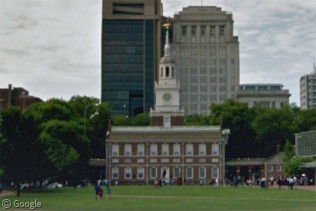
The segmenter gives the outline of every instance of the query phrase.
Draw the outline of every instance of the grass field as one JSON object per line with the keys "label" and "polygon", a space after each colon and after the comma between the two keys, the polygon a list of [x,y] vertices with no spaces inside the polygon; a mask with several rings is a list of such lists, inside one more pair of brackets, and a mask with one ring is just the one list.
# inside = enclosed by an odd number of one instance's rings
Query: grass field
{"label": "grass field", "polygon": [[[297,210],[301,211],[310,210],[316,210],[316,192],[296,189],[292,190],[272,188],[268,188],[264,189],[256,187],[240,187],[236,188],[232,187],[193,186],[166,186],[159,188],[155,188],[151,186],[116,186],[112,188],[112,194],[110,200],[106,202],[105,197],[101,200],[96,200],[93,187],[77,189],[67,188],[36,193],[22,192],[19,198],[14,196],[0,197],[1,201],[8,200],[12,203],[11,209],[14,209],[14,203],[26,204],[32,202],[40,202],[42,207],[34,210],[109,210],[130,211],[147,210],[151,211],[158,210],[162,211],[169,210],[238,210]],[[0,209],[3,209],[3,205]]]}

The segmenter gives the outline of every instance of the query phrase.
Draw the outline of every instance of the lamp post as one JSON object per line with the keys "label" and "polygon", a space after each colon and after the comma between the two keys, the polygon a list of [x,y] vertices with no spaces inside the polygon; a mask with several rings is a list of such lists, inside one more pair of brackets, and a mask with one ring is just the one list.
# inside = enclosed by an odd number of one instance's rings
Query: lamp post
{"label": "lamp post", "polygon": [[230,133],[230,129],[226,129],[222,130],[222,133],[224,137],[224,143],[222,145],[222,181],[226,180],[225,179],[225,148],[228,142],[228,138]]}
{"label": "lamp post", "polygon": [[106,160],[105,165],[106,165],[105,172],[105,177],[107,177],[107,187],[111,186],[110,185],[111,180],[110,179],[110,175],[109,168],[110,170],[109,165],[110,165],[109,156],[109,147],[108,138],[110,134],[110,127],[106,133],[105,144],[105,162]]}

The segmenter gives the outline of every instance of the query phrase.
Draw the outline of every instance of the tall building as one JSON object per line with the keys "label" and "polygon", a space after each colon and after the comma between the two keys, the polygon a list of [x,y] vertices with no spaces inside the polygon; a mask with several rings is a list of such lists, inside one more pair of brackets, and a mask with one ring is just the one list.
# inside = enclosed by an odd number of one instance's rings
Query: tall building
{"label": "tall building", "polygon": [[161,23],[160,19],[162,14],[162,5],[161,0],[103,0],[102,41],[102,62],[101,101],[109,103],[114,113],[132,117],[139,113],[148,112],[153,105],[154,95],[154,87],[155,73],[157,72],[160,56]]}
{"label": "tall building", "polygon": [[315,109],[316,107],[316,67],[314,63],[313,68],[313,72],[310,74],[305,75],[300,78],[300,105],[301,109]]}
{"label": "tall building", "polygon": [[173,25],[173,40],[178,68],[179,77],[181,82],[181,104],[184,108],[186,114],[209,114],[209,106],[213,103],[220,103],[229,98],[235,99],[237,91],[239,87],[239,44],[238,37],[234,35],[234,23],[232,14],[221,10],[221,8],[213,6],[189,6],[174,16]]}
{"label": "tall building", "polygon": [[265,108],[279,108],[285,105],[289,105],[289,98],[291,95],[287,89],[283,89],[283,85],[281,84],[241,84],[240,87],[239,91],[237,93],[236,100],[242,102],[247,103],[249,107],[252,107],[256,105],[259,105]]}

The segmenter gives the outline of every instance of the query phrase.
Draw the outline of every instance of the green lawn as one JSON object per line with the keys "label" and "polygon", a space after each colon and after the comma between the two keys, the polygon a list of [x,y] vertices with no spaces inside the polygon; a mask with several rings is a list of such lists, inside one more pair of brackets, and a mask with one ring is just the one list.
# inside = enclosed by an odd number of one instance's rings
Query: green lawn
{"label": "green lawn", "polygon": [[296,189],[292,190],[271,188],[264,189],[256,187],[240,187],[236,188],[232,187],[193,186],[165,186],[161,188],[155,188],[151,186],[117,186],[112,188],[112,194],[110,200],[106,202],[105,198],[96,201],[93,187],[78,189],[67,188],[37,193],[32,193],[22,192],[19,198],[14,196],[6,197],[1,197],[1,201],[8,198],[13,203],[16,199],[20,202],[32,202],[36,201],[41,203],[43,207],[36,210],[123,210],[131,211],[146,210],[152,211],[157,210],[163,211],[166,210],[237,210],[295,210],[303,211],[308,210],[316,210],[316,192]]}

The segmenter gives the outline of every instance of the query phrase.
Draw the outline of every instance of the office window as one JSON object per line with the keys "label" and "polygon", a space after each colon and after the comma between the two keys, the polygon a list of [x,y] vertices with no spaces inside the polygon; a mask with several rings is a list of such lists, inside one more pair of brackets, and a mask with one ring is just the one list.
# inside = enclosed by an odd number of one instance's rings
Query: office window
{"label": "office window", "polygon": [[212,144],[212,155],[219,155],[219,145],[217,144]]}
{"label": "office window", "polygon": [[129,167],[125,167],[124,172],[124,179],[131,179],[132,177],[132,169]]}
{"label": "office window", "polygon": [[220,26],[219,30],[220,29],[219,33],[221,35],[219,36],[224,36],[225,26]]}
{"label": "office window", "polygon": [[215,26],[211,26],[210,29],[210,36],[214,36],[215,34]]}
{"label": "office window", "polygon": [[199,144],[199,155],[206,155],[206,145],[204,144]]}
{"label": "office window", "polygon": [[191,36],[196,36],[196,26],[192,26],[191,29]]}
{"label": "office window", "polygon": [[201,36],[205,36],[206,30],[206,26],[201,26]]}
{"label": "office window", "polygon": [[157,167],[151,167],[150,170],[150,179],[156,179],[157,177]]}
{"label": "office window", "polygon": [[217,167],[212,167],[212,178],[214,179],[218,178],[219,170],[219,168]]}
{"label": "office window", "polygon": [[186,32],[187,28],[186,26],[182,26],[182,36],[186,36]]}
{"label": "office window", "polygon": [[144,144],[138,144],[137,147],[137,155],[140,156],[144,156],[145,152],[145,149]]}
{"label": "office window", "polygon": [[112,156],[119,156],[119,145],[117,144],[113,144],[112,147]]}
{"label": "office window", "polygon": [[206,168],[203,166],[199,168],[199,178],[202,179],[206,178]]}
{"label": "office window", "polygon": [[157,156],[157,144],[151,144],[150,147],[150,155],[155,156]]}
{"label": "office window", "polygon": [[193,144],[186,144],[186,155],[190,155],[189,156],[193,155]]}
{"label": "office window", "polygon": [[181,177],[181,171],[180,167],[174,167],[173,177],[176,178]]}
{"label": "office window", "polygon": [[132,151],[131,144],[125,144],[124,147],[124,155],[127,156],[131,156],[132,155]]}
{"label": "office window", "polygon": [[118,179],[119,177],[119,169],[117,167],[113,167],[112,170],[112,179]]}
{"label": "office window", "polygon": [[144,167],[138,167],[137,170],[137,179],[144,179],[144,171],[145,173]]}
{"label": "office window", "polygon": [[169,155],[169,145],[167,144],[162,144],[162,155],[166,156]]}
{"label": "office window", "polygon": [[193,167],[186,167],[186,179],[193,179]]}
{"label": "office window", "polygon": [[173,155],[178,156],[179,156],[181,152],[180,149],[180,144],[174,144],[173,147]]}

